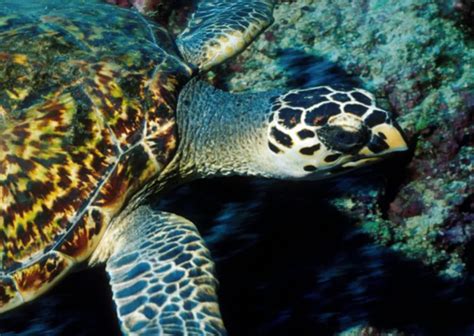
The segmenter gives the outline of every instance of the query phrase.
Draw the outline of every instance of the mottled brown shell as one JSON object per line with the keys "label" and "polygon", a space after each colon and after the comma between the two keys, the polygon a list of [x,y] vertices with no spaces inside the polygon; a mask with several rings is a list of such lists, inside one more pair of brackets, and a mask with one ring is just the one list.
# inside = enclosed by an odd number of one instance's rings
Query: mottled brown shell
{"label": "mottled brown shell", "polygon": [[112,217],[122,208],[127,199],[160,173],[171,159],[176,148],[175,109],[179,88],[190,78],[191,70],[175,53],[174,44],[164,29],[146,21],[137,13],[112,6],[88,1],[43,1],[35,8],[33,2],[7,1],[0,6],[0,312],[38,295],[61,277],[74,264],[89,257]]}

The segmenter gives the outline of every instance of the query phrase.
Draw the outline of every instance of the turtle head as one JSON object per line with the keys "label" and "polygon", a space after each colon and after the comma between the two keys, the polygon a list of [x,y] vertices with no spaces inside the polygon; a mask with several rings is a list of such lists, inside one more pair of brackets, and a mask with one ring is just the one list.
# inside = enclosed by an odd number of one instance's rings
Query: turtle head
{"label": "turtle head", "polygon": [[268,148],[274,165],[278,168],[280,176],[286,178],[298,178],[317,179],[332,176],[377,161],[394,153],[407,150],[407,145],[401,130],[390,113],[379,108],[375,104],[375,99],[369,92],[359,89],[342,90],[326,86],[322,86],[299,90],[293,90],[280,96],[272,98],[272,111],[269,122],[268,135]]}
{"label": "turtle head", "polygon": [[337,87],[321,86],[284,92],[276,91],[234,94],[218,90],[196,79],[183,88],[178,100],[177,113],[181,140],[177,157],[182,176],[246,175],[272,177],[282,179],[319,179],[329,177],[366,165],[407,149],[403,134],[390,113],[376,106],[374,96],[361,89],[341,89]]}

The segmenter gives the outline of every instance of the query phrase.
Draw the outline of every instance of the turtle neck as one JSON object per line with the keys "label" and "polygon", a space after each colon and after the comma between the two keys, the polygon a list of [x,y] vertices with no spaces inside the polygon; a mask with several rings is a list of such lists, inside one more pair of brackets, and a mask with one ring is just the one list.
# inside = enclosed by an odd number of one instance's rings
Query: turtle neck
{"label": "turtle neck", "polygon": [[219,90],[202,81],[196,80],[191,81],[183,88],[178,99],[177,116],[179,140],[178,151],[175,160],[181,178],[215,176],[244,175],[274,177],[274,169],[267,147],[267,130],[271,104],[270,99],[282,92],[274,91],[258,93],[243,93],[233,94]]}

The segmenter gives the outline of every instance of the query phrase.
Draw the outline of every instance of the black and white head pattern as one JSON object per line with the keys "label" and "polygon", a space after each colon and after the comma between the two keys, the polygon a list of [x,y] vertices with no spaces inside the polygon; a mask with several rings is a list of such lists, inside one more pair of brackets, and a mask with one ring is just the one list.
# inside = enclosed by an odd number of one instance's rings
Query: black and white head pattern
{"label": "black and white head pattern", "polygon": [[343,90],[327,86],[319,86],[313,88],[292,90],[283,95],[273,98],[272,112],[270,116],[268,132],[268,149],[281,161],[281,165],[288,169],[294,169],[294,176],[303,176],[308,173],[323,169],[327,172],[334,167],[357,161],[362,162],[363,158],[369,157],[373,159],[386,153],[393,146],[398,148],[407,147],[390,114],[376,106],[374,96],[365,90],[355,88],[348,90]]}

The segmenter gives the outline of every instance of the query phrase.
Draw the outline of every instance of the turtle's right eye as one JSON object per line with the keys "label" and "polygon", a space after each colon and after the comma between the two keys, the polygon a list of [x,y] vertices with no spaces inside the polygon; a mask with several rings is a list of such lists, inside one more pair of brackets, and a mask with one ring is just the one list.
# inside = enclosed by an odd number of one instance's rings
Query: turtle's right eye
{"label": "turtle's right eye", "polygon": [[344,129],[343,127],[337,126],[326,125],[321,127],[317,132],[319,139],[328,147],[341,152],[342,153],[354,153],[361,149],[365,145],[366,145],[369,139],[369,133],[367,127],[362,127],[358,129]]}

